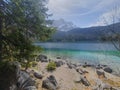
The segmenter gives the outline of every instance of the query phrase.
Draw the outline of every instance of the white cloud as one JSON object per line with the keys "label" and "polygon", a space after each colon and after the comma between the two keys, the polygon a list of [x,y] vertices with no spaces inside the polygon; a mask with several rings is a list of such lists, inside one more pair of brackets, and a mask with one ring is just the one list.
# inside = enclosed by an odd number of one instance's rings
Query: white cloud
{"label": "white cloud", "polygon": [[54,15],[59,17],[60,16],[66,15],[67,16],[72,15],[70,14],[75,11],[72,10],[81,9],[81,8],[83,9],[87,9],[87,11],[82,13],[79,12],[77,13],[71,14],[73,15],[85,15],[91,13],[95,11],[103,9],[101,10],[103,10],[107,8],[108,5],[109,7],[112,3],[112,5],[117,3],[120,1],[118,0],[108,0],[110,1],[106,0],[49,0],[49,1],[48,5],[47,5],[50,10],[50,13],[51,11]]}
{"label": "white cloud", "polygon": [[[68,21],[73,22],[75,22],[73,23],[78,25],[76,26],[85,25],[83,26],[88,26],[88,24],[92,23],[91,25],[96,25],[94,26],[100,25],[104,25],[103,20],[102,22],[103,16],[106,17],[111,16],[107,13],[112,14],[108,11],[112,9],[114,5],[120,5],[120,0],[49,0],[47,7],[49,8],[49,12],[53,14],[52,19],[58,19],[62,18]],[[95,23],[93,23],[94,21],[95,22],[97,18],[99,18],[97,22]],[[92,18],[91,17],[96,17],[94,18],[93,19],[93,21],[91,20]],[[84,21],[80,21],[83,20],[84,17]],[[99,16],[100,15],[102,16]]]}
{"label": "white cloud", "polygon": [[120,22],[120,8],[112,8],[114,9],[108,12],[104,13],[99,17],[97,22],[90,25],[91,26],[103,26],[108,25],[113,23]]}
{"label": "white cloud", "polygon": [[90,10],[91,9],[96,5],[98,4],[98,2],[102,1],[100,0],[89,0],[91,1],[85,0],[49,0],[48,7],[50,9],[50,13],[51,12],[55,15],[61,16],[60,15],[62,16],[63,14],[66,15],[71,15],[69,14],[73,12],[73,10],[74,10],[82,8],[82,9],[86,9]]}

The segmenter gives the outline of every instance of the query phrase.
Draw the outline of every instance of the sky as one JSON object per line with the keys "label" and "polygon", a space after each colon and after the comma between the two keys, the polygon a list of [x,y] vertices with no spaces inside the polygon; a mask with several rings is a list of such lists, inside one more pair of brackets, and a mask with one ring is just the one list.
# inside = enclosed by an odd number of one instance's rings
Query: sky
{"label": "sky", "polygon": [[[107,24],[111,24],[113,21],[112,15],[113,16],[117,17],[120,16],[120,0],[49,0],[48,4],[47,5],[48,9],[49,9],[48,13],[52,13],[54,15],[49,18],[52,19],[56,20],[60,19],[64,19],[66,21],[74,23],[77,27],[82,27],[80,28],[95,26],[103,26]],[[119,19],[114,20],[116,21]]]}

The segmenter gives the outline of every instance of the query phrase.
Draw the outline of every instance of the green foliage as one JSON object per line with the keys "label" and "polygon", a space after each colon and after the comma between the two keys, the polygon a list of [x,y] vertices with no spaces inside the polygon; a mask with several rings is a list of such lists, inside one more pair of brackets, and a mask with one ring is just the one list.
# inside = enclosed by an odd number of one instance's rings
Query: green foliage
{"label": "green foliage", "polygon": [[33,45],[33,41],[37,39],[38,40],[44,41],[50,38],[50,37],[54,31],[54,28],[50,27],[48,27],[50,23],[49,24],[50,20],[45,19],[49,16],[47,13],[46,2],[47,4],[46,0],[8,0],[1,0],[0,2],[0,6],[1,8],[0,10],[1,14],[0,21],[1,19],[0,26],[1,24],[2,28],[0,28],[0,35],[2,35],[2,38],[0,38],[1,44],[0,42],[0,46],[2,44],[2,46],[0,49],[2,48],[2,54],[0,52],[0,57],[1,55],[4,60],[16,60],[22,62],[27,59],[29,63],[32,59],[33,60],[35,52],[41,51],[42,49],[38,47]]}
{"label": "green foliage", "polygon": [[[34,60],[35,56],[35,52],[41,51],[42,49],[37,47],[33,45],[33,41],[36,40],[41,40],[45,41],[45,40],[49,39],[54,30],[54,28],[47,26],[50,26],[47,19],[49,15],[47,14],[46,1],[47,0],[0,0],[0,83],[0,90],[9,90],[11,85],[14,84],[15,84],[13,80],[15,79],[15,75],[14,70],[15,72],[14,66],[6,62],[2,62],[5,61],[19,61],[25,69],[32,66],[32,61]],[[5,87],[7,89],[4,89]],[[2,88],[1,87],[4,87],[4,88]]]}
{"label": "green foliage", "polygon": [[52,61],[48,63],[47,68],[48,71],[51,71],[56,69],[56,65],[55,62]]}
{"label": "green foliage", "polygon": [[28,61],[24,62],[21,62],[21,64],[22,68],[28,68],[32,67],[32,62],[26,62]]}
{"label": "green foliage", "polygon": [[38,62],[34,61],[32,63],[32,67],[35,67],[36,66]]}

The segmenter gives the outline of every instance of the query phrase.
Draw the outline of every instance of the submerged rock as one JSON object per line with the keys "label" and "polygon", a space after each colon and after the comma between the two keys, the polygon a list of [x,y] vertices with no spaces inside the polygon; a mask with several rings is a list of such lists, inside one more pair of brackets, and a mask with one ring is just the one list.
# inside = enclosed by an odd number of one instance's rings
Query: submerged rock
{"label": "submerged rock", "polygon": [[62,58],[59,56],[55,58],[60,59]]}

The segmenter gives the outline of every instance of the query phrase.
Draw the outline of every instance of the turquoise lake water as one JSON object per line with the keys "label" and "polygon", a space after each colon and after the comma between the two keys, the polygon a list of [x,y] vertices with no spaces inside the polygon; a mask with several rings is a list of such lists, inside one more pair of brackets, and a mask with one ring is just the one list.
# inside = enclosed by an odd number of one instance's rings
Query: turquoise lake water
{"label": "turquoise lake water", "polygon": [[46,49],[41,53],[48,55],[50,57],[55,57],[59,56],[63,58],[74,62],[78,62],[82,63],[87,62],[91,64],[103,64],[108,65],[112,68],[117,71],[120,70],[120,58],[119,53],[111,43],[86,43],[80,42],[82,43],[36,43],[34,44],[42,47]]}

